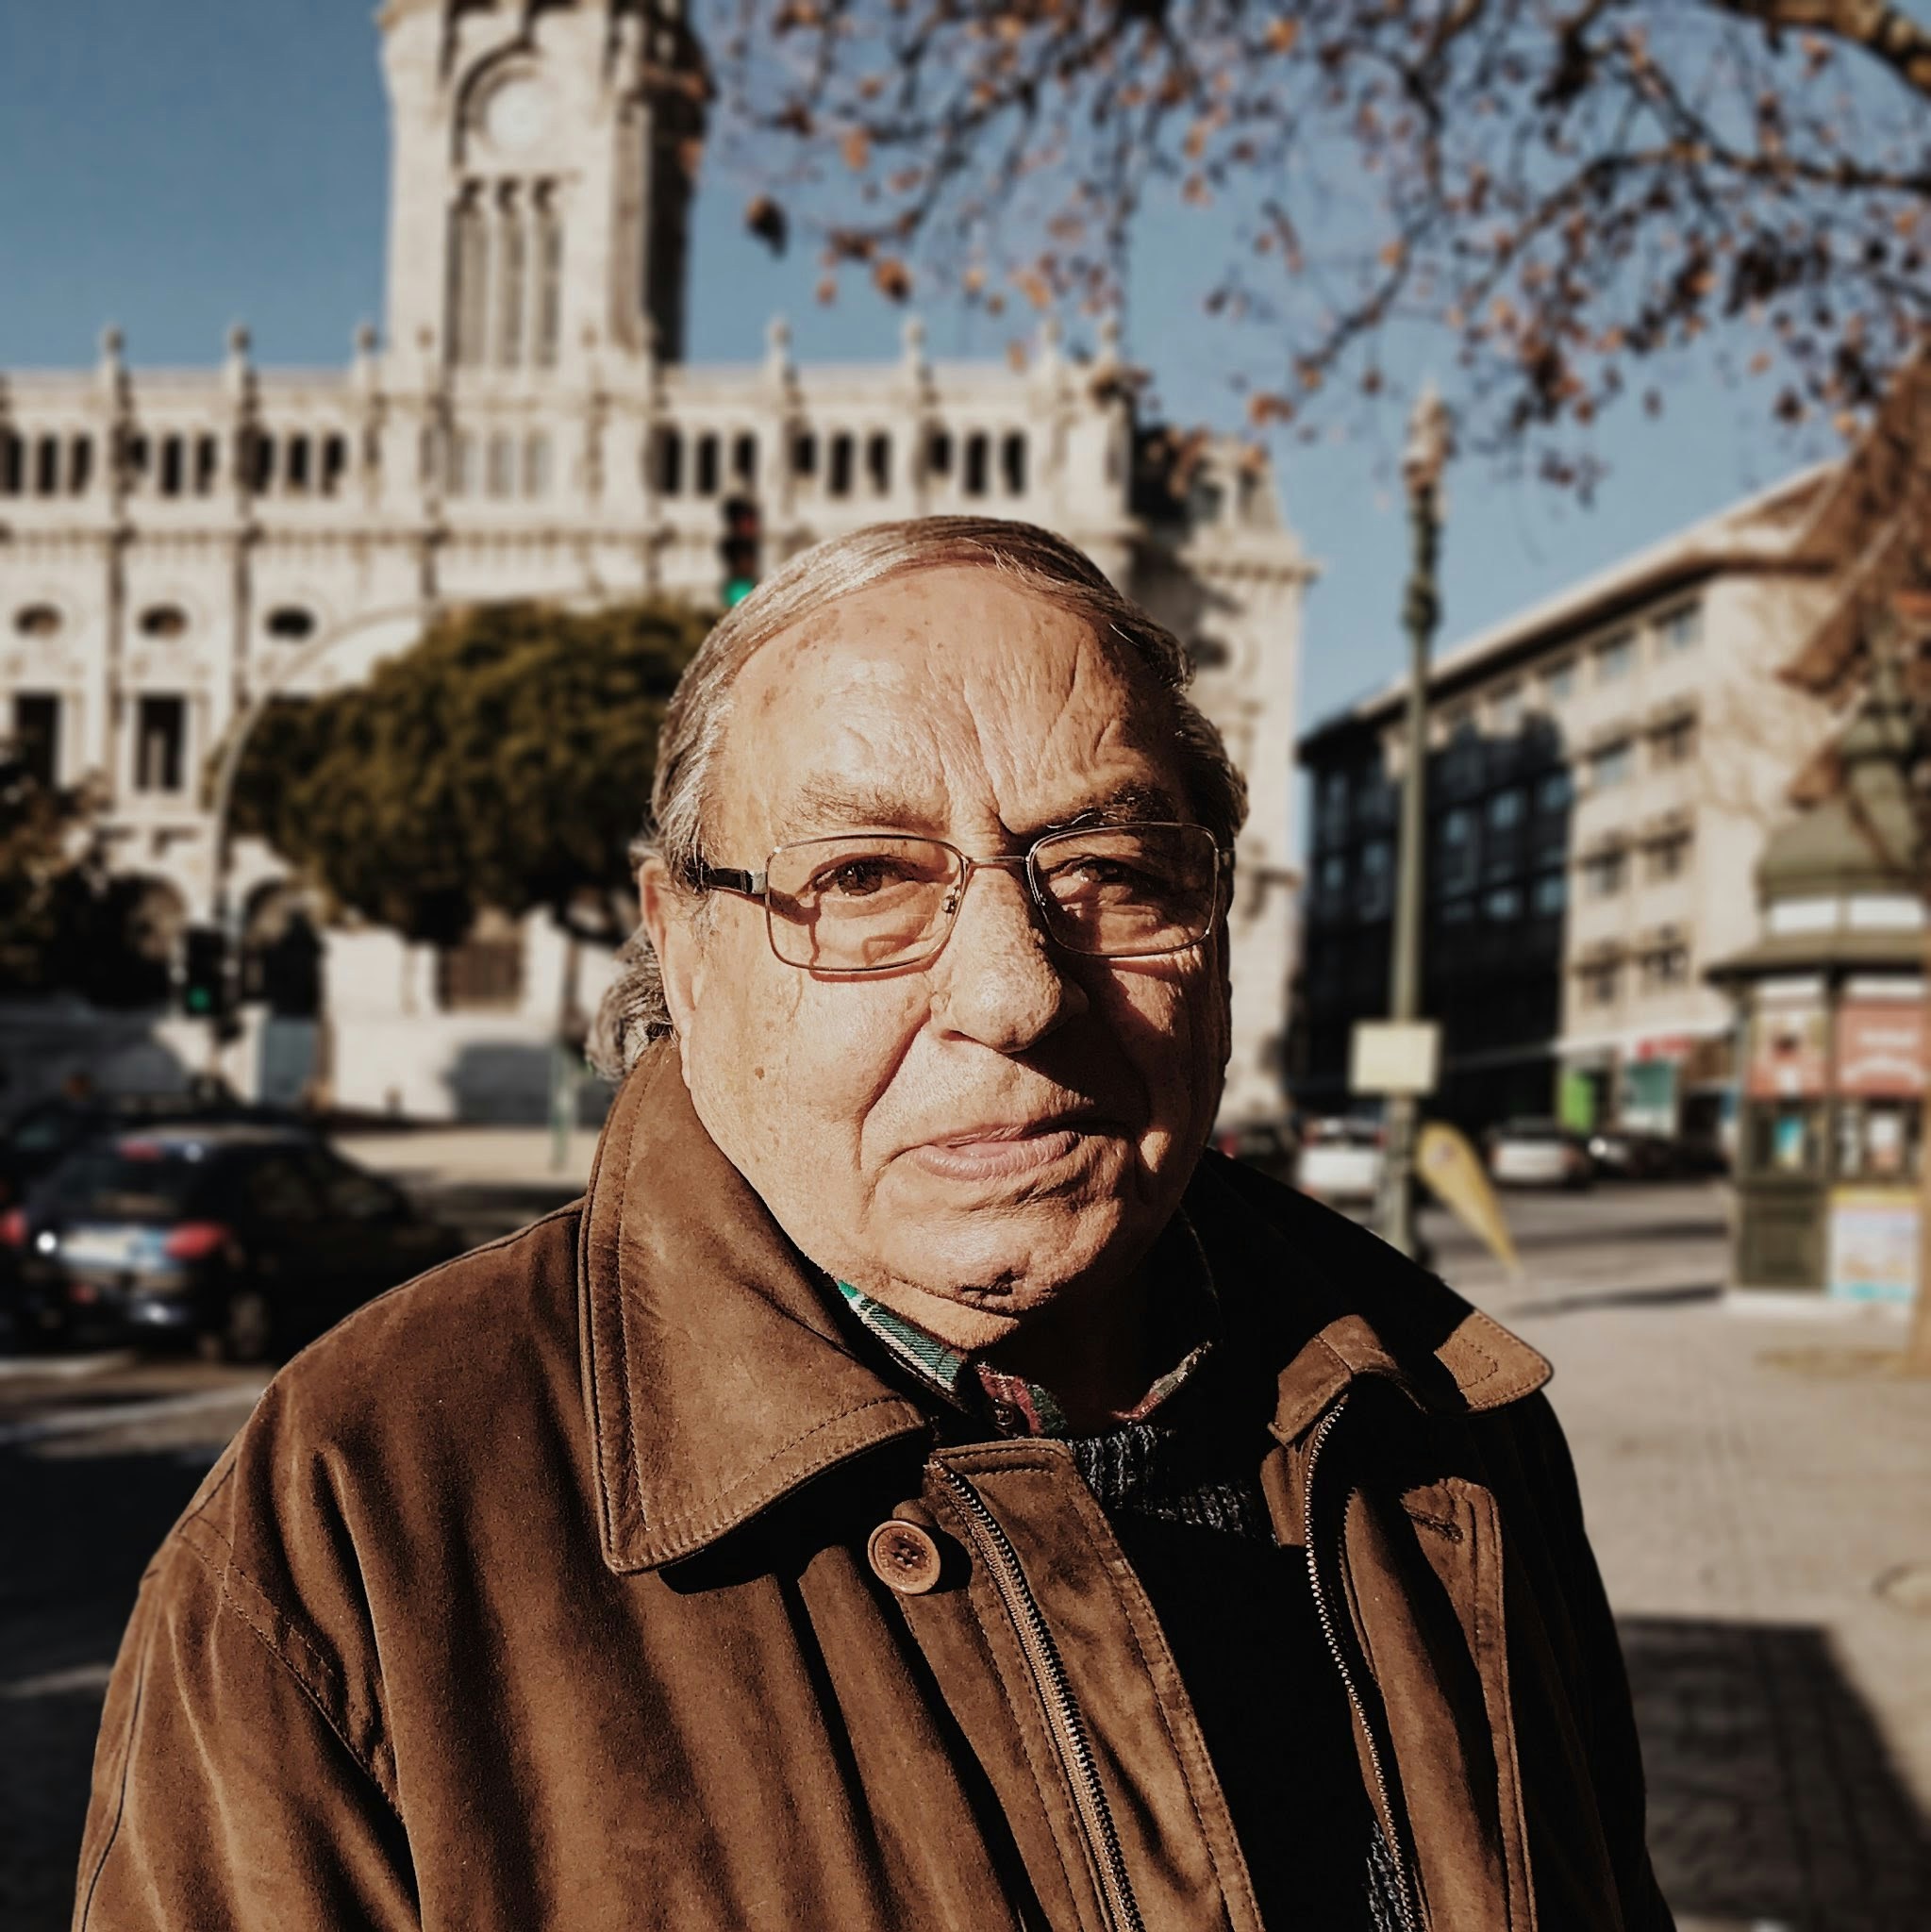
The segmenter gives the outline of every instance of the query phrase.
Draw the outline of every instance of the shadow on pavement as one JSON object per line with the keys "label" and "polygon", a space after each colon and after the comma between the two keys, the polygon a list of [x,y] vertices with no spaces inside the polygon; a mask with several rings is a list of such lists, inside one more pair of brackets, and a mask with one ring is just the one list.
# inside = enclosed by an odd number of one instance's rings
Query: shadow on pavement
{"label": "shadow on pavement", "polygon": [[1630,1618],[1620,1624],[1642,1735],[1649,1784],[1651,1849],[1659,1878],[1678,1916],[1786,1932],[1919,1932],[1931,1923],[1931,1839],[1867,1707],[1840,1672],[1826,1633],[1814,1627]]}

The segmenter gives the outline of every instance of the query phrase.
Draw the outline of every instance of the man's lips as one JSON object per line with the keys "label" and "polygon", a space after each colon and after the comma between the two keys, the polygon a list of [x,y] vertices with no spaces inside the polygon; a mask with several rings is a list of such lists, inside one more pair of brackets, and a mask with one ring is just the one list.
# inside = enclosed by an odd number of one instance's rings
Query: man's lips
{"label": "man's lips", "polygon": [[938,1177],[965,1180],[1004,1178],[1022,1175],[1050,1167],[1072,1153],[1083,1138],[1104,1126],[1098,1116],[1081,1113],[1026,1122],[1003,1122],[980,1124],[911,1147],[907,1155],[918,1165]]}

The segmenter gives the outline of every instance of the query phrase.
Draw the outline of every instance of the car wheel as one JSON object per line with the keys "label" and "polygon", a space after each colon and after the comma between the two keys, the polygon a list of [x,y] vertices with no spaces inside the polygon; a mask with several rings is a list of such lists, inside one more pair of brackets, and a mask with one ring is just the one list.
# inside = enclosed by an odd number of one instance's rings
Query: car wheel
{"label": "car wheel", "polygon": [[218,1328],[199,1338],[198,1349],[204,1357],[237,1364],[254,1364],[265,1360],[273,1351],[275,1337],[273,1311],[266,1297],[258,1291],[243,1288],[231,1294],[225,1305]]}

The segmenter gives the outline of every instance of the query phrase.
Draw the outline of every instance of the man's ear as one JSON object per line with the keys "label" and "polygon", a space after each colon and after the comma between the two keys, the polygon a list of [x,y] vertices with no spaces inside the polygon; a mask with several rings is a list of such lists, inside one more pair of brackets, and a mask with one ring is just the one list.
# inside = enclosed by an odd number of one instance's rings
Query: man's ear
{"label": "man's ear", "polygon": [[696,895],[680,889],[660,858],[654,855],[642,860],[638,875],[641,921],[650,940],[658,961],[666,1003],[679,1038],[686,1037],[701,991],[703,976],[700,941],[695,926],[700,902]]}

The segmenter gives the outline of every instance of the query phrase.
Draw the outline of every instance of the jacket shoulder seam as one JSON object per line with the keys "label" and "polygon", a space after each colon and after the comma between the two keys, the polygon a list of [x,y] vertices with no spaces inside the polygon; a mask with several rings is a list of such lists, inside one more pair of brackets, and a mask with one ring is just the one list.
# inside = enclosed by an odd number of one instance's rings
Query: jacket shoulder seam
{"label": "jacket shoulder seam", "polygon": [[[219,1607],[232,1612],[308,1699],[352,1760],[372,1782],[399,1824],[403,1820],[391,1776],[386,1774],[375,1753],[365,1751],[349,1736],[352,1697],[346,1682],[298,1622],[280,1607],[256,1579],[237,1560],[231,1541],[209,1521],[184,1524],[180,1542],[215,1586]],[[212,1538],[223,1552],[219,1562],[196,1543],[198,1534]],[[308,1659],[305,1669],[277,1637],[283,1634]]]}

